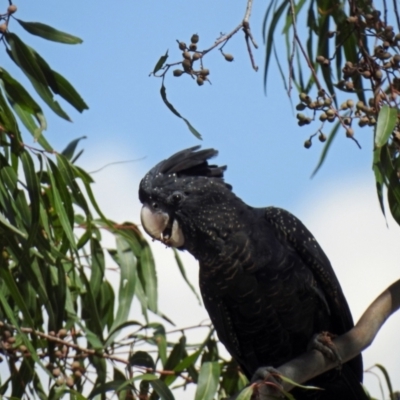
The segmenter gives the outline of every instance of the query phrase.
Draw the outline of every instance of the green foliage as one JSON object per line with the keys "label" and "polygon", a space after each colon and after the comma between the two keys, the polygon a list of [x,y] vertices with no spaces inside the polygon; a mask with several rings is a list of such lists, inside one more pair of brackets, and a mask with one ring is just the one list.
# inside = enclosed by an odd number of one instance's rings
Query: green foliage
{"label": "green foliage", "polygon": [[[289,67],[289,77],[282,76],[285,89],[290,93],[293,84],[300,95],[300,103],[296,106],[296,110],[308,112],[297,114],[298,126],[307,126],[319,120],[319,126],[304,143],[305,148],[311,148],[313,137],[318,136],[321,142],[325,142],[319,162],[313,174],[321,167],[335,138],[340,131],[344,131],[345,136],[359,145],[355,135],[358,128],[370,129],[375,145],[373,157],[373,166],[376,182],[377,192],[381,207],[384,213],[384,202],[383,197],[386,190],[390,210],[395,220],[400,224],[400,185],[399,176],[400,122],[400,109],[398,99],[400,84],[400,18],[396,3],[377,2],[360,0],[352,0],[348,2],[334,2],[323,0],[273,0],[269,5],[265,14],[263,31],[266,46],[264,82],[267,89],[271,56],[275,56],[280,71],[282,69],[275,45],[274,38],[281,28],[286,42],[286,57]],[[327,140],[323,130],[332,122],[336,122]],[[345,101],[340,104],[339,99],[344,97]]]}
{"label": "green foliage", "polygon": [[[8,27],[1,34],[8,55],[31,82],[33,88],[26,88],[0,66],[0,338],[3,348],[1,358],[9,375],[3,374],[0,385],[0,395],[12,398],[27,398],[32,395],[42,399],[58,399],[67,396],[78,399],[117,394],[120,399],[144,398],[174,400],[172,388],[193,383],[198,384],[198,398],[213,398],[218,389],[221,395],[229,395],[242,388],[239,370],[219,357],[211,325],[205,325],[205,338],[202,343],[188,344],[184,333],[178,340],[163,324],[149,320],[156,314],[169,323],[168,319],[159,309],[157,295],[157,276],[153,257],[149,244],[135,225],[128,222],[120,224],[110,220],[103,214],[92,191],[93,178],[76,163],[83,150],[77,150],[83,137],[73,139],[62,152],[55,151],[43,135],[47,125],[42,105],[34,99],[36,93],[59,118],[70,120],[56,96],[67,102],[80,112],[89,108],[74,87],[23,39],[11,31],[14,18],[29,34],[64,44],[82,43],[81,39],[41,23],[20,21],[9,12],[0,16]],[[115,244],[112,248],[103,248],[103,232],[113,235]],[[179,256],[175,253],[177,265],[184,279],[194,292]],[[141,305],[141,315],[133,316],[132,305],[136,301]],[[37,143],[32,147],[23,140],[26,131]],[[163,67],[168,54],[160,59],[155,71]],[[118,282],[111,278],[110,270],[118,270]],[[185,119],[194,134],[199,135]]]}

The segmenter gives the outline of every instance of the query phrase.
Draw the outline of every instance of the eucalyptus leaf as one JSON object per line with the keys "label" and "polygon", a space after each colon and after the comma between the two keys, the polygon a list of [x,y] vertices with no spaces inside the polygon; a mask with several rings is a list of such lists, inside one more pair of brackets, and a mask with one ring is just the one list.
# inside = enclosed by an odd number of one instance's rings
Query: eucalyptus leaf
{"label": "eucalyptus leaf", "polygon": [[36,22],[26,22],[19,19],[15,18],[22,27],[28,32],[32,34],[43,38],[52,41],[67,44],[79,44],[83,42],[80,38],[58,30],[48,25],[42,23]]}

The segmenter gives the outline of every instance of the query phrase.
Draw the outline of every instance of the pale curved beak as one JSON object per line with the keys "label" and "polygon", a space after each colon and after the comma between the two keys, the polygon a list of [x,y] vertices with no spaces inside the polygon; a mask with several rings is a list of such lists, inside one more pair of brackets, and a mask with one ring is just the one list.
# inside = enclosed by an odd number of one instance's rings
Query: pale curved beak
{"label": "pale curved beak", "polygon": [[168,213],[158,210],[152,209],[149,205],[145,204],[142,208],[141,213],[141,222],[144,229],[151,237],[164,243],[169,246],[176,247],[181,247],[184,243],[184,236],[177,220],[170,221]]}

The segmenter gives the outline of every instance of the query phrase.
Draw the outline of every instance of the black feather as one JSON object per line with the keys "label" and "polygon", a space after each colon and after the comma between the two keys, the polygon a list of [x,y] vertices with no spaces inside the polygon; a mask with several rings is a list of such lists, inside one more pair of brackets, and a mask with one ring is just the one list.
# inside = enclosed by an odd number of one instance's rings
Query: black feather
{"label": "black feather", "polygon": [[[200,261],[200,287],[204,303],[221,341],[249,378],[262,366],[278,366],[305,352],[313,335],[325,331],[340,335],[353,328],[352,317],[344,295],[329,260],[310,232],[299,220],[287,211],[275,207],[255,208],[247,205],[231,191],[231,186],[223,181],[225,166],[209,165],[208,161],[219,153],[213,149],[200,150],[198,146],[178,152],[155,166],[144,178],[140,185],[139,195],[142,202],[152,201],[177,221],[185,239],[184,244],[180,249],[186,249]],[[343,365],[342,371],[330,371],[319,376],[310,383],[323,387],[326,391],[294,391],[295,399],[343,399],[362,400],[367,399],[359,383],[362,379],[362,359],[360,355]],[[179,204],[171,203],[171,195],[180,192]]]}

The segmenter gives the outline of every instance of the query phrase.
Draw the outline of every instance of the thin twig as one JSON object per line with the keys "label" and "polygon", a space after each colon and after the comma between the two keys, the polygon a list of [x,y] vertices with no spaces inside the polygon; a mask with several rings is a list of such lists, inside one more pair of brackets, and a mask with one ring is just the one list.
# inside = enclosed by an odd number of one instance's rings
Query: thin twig
{"label": "thin twig", "polygon": [[99,172],[110,166],[119,164],[123,164],[136,162],[144,160],[146,158],[145,156],[138,159],[127,160],[121,161],[117,161],[108,163],[96,170],[89,172],[89,174],[94,174]]}

